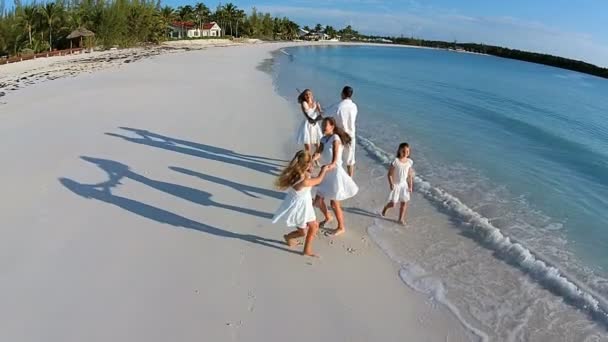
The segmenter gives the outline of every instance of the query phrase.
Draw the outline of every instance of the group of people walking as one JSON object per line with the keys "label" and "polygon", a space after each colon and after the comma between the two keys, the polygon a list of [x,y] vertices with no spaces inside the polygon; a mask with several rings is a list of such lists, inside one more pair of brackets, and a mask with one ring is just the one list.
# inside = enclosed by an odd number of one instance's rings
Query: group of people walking
{"label": "group of people walking", "polygon": [[[342,100],[333,115],[325,117],[321,105],[315,101],[312,91],[306,88],[298,97],[304,119],[297,132],[297,143],[304,146],[304,150],[299,150],[277,179],[274,185],[283,190],[288,190],[287,195],[274,216],[273,224],[284,218],[287,226],[296,229],[283,237],[290,247],[297,245],[297,239],[305,237],[303,255],[316,256],[312,251],[312,242],[319,228],[325,226],[334,219],[326,203],[328,200],[338,226],[330,233],[337,237],[345,232],[344,214],[340,203],[356,195],[359,189],[353,179],[355,168],[355,156],[356,122],[358,111],[357,105],[352,101],[353,89],[349,86],[345,86],[341,93]],[[397,157],[389,169],[388,178],[391,191],[388,202],[382,212],[382,216],[399,201],[400,205],[400,221],[404,223],[407,206],[413,186],[412,161],[409,157],[409,145],[404,143],[399,146]],[[324,217],[323,221],[317,222],[314,206],[320,209]],[[321,166],[317,176],[311,175],[316,165]],[[316,188],[316,193],[313,200],[312,188]],[[342,166],[345,162],[347,170]]]}

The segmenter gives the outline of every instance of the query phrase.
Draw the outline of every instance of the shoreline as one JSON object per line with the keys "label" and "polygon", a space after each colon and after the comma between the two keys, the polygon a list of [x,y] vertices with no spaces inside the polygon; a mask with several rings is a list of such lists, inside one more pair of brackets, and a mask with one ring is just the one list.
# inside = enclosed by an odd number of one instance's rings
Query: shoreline
{"label": "shoreline", "polygon": [[[357,158],[365,167],[359,170],[372,179],[365,177],[366,189],[355,199],[357,214],[363,217],[361,210],[367,212],[372,220],[367,219],[368,232],[387,255],[404,270],[403,280],[408,286],[426,294],[430,293],[444,295],[448,302],[444,304],[465,322],[474,328],[487,332],[491,340],[513,339],[516,334],[495,325],[519,324],[521,333],[528,333],[526,326],[533,330],[547,328],[544,324],[527,317],[520,317],[519,311],[503,317],[500,323],[488,318],[492,313],[482,306],[467,307],[471,302],[462,299],[467,298],[477,304],[491,305],[501,301],[500,294],[484,288],[484,284],[489,284],[499,280],[513,285],[523,294],[508,304],[517,305],[537,301],[541,298],[551,305],[559,305],[561,313],[553,318],[567,325],[581,322],[596,327],[586,332],[595,337],[602,336],[605,322],[605,305],[600,297],[563,268],[559,269],[541,254],[534,253],[534,249],[509,238],[509,234],[499,231],[493,222],[463,203],[456,197],[435,184],[430,184],[420,177],[416,183],[416,199],[412,203],[411,219],[415,222],[404,231],[374,214],[376,209],[381,208],[386,194],[381,191],[386,185],[383,181],[386,170],[385,165],[392,161],[392,154],[386,154],[387,140],[400,139],[396,132],[379,131],[373,121],[367,120],[359,133],[358,146],[362,147],[365,155]],[[451,261],[440,260],[445,250],[436,250],[430,256],[425,249],[433,249],[443,241],[450,242],[448,254],[458,259],[466,255],[466,259],[454,262],[461,267],[467,267],[472,275],[477,275],[481,281],[472,292],[454,285],[472,280],[449,275]],[[453,245],[467,246],[462,250],[477,251],[486,258],[456,252]],[[281,80],[284,89],[290,89],[303,78]],[[325,93],[332,90],[321,86],[326,78],[319,76],[312,81],[319,84],[318,92]],[[284,56],[278,56],[297,74],[302,73],[302,68],[288,62]],[[484,269],[493,269],[492,273],[481,273],[474,266],[485,265]],[[422,236],[433,234],[436,238],[426,241],[409,233]],[[488,298],[473,300],[477,291],[486,294]],[[571,334],[564,332],[565,340],[573,340]],[[547,332],[544,336],[540,330],[538,338],[549,338]],[[379,134],[387,134],[391,138],[381,139]],[[327,77],[330,84],[334,74],[330,73]],[[436,262],[426,262],[425,258],[430,258]],[[379,146],[370,141],[366,137],[373,139]],[[535,296],[526,297],[533,291]],[[279,91],[284,95],[288,90]],[[289,74],[288,70],[280,71]],[[471,309],[475,314],[466,311]]]}
{"label": "shoreline", "polygon": [[[138,113],[138,111],[149,111],[156,114],[160,117],[164,117],[168,113],[174,113],[175,108],[186,108],[193,112],[190,114],[184,113],[178,114],[178,118],[185,122],[192,122],[193,127],[186,129],[173,122],[164,122],[160,119],[154,119],[159,121],[155,123],[156,129],[152,130],[152,133],[161,133],[161,136],[166,136],[166,132],[175,132],[170,136],[177,139],[178,143],[174,146],[168,143],[164,148],[171,152],[187,153],[193,156],[203,157],[216,162],[220,161],[231,164],[230,160],[236,159],[241,161],[235,166],[240,166],[247,165],[254,168],[254,171],[259,171],[259,162],[264,160],[254,158],[244,157],[239,154],[232,154],[225,151],[234,151],[243,152],[243,148],[247,153],[252,153],[253,156],[259,155],[264,156],[269,154],[275,159],[285,160],[289,159],[297,147],[292,144],[291,140],[293,131],[297,125],[298,117],[296,111],[294,112],[295,105],[288,100],[284,99],[275,90],[271,80],[269,85],[267,77],[256,76],[256,70],[260,71],[268,68],[268,63],[274,59],[275,55],[282,49],[297,46],[324,45],[371,45],[366,43],[360,44],[339,43],[331,42],[328,44],[323,43],[311,44],[308,42],[301,43],[295,42],[287,43],[240,44],[230,45],[230,47],[223,47],[220,49],[207,49],[207,47],[202,48],[198,51],[186,50],[176,50],[169,53],[161,53],[138,58],[136,63],[124,63],[124,60],[129,59],[133,60],[137,56],[139,50],[132,53],[125,53],[123,57],[114,57],[121,62],[112,64],[110,62],[106,67],[92,70],[88,73],[84,72],[78,73],[72,76],[79,76],[74,78],[65,78],[60,82],[54,83],[58,89],[54,90],[47,85],[41,84],[33,88],[25,87],[12,93],[8,104],[4,104],[8,107],[0,106],[0,113],[7,109],[12,114],[23,115],[23,117],[10,118],[14,115],[6,116],[10,119],[5,125],[20,127],[13,129],[14,133],[9,134],[8,146],[20,145],[24,143],[23,137],[13,136],[10,134],[16,134],[20,132],[37,132],[41,131],[41,127],[55,127],[55,124],[48,123],[52,118],[39,115],[33,109],[29,108],[31,106],[41,108],[43,104],[30,104],[32,97],[39,99],[44,102],[51,101],[46,97],[60,97],[59,104],[55,103],[50,107],[58,110],[70,102],[65,94],[62,94],[62,89],[66,88],[73,89],[77,83],[83,87],[95,86],[101,79],[106,84],[113,84],[119,87],[125,92],[130,92],[129,88],[123,88],[117,83],[115,79],[120,79],[128,84],[133,84],[128,87],[143,87],[143,90],[137,94],[136,103],[132,104],[119,92],[114,92],[114,96],[118,98],[118,104],[104,104],[94,101],[91,108],[83,105],[74,110],[67,108],[68,113],[50,113],[58,116],[60,122],[64,122],[66,118],[70,118],[80,121],[80,114],[93,115],[90,119],[95,120],[97,126],[103,122],[102,126],[104,126],[107,134],[111,135],[121,136],[123,140],[130,142],[138,141],[142,143],[146,142],[146,146],[153,147],[157,147],[158,143],[152,143],[144,139],[139,139],[138,134],[132,134],[135,132],[123,132],[117,128],[118,124],[108,125],[105,118],[101,120],[95,117],[95,113],[100,113],[99,115],[110,115],[110,121],[120,122],[125,120],[143,123],[150,122],[151,119],[147,116],[140,116],[144,113]],[[381,204],[377,203],[378,198],[384,198],[382,193],[378,191],[378,183],[372,180],[366,178],[358,178],[356,182],[364,188],[365,195],[361,196],[358,195],[354,200],[345,202],[345,208],[347,208],[347,223],[350,234],[344,240],[338,239],[332,239],[320,234],[320,238],[315,242],[315,248],[320,248],[323,259],[319,261],[313,260],[312,261],[300,260],[288,257],[288,260],[278,260],[275,258],[282,258],[280,255],[286,251],[273,255],[271,259],[260,259],[258,255],[249,266],[254,270],[259,267],[258,262],[277,262],[278,265],[274,265],[274,273],[277,269],[288,269],[294,266],[294,261],[296,264],[295,268],[299,271],[305,272],[305,274],[310,275],[307,267],[312,267],[317,271],[321,271],[325,278],[321,280],[316,280],[322,282],[329,278],[339,276],[331,272],[345,272],[340,274],[347,280],[353,280],[363,283],[356,286],[363,287],[365,283],[370,288],[376,289],[378,285],[372,282],[364,283],[370,279],[363,279],[353,275],[358,272],[362,272],[362,277],[369,276],[371,269],[378,269],[371,273],[376,277],[385,278],[390,284],[379,285],[382,286],[388,286],[388,289],[384,289],[386,293],[381,295],[381,301],[387,301],[387,296],[393,296],[393,299],[400,298],[403,303],[396,301],[395,303],[385,304],[390,308],[385,312],[380,311],[381,315],[377,317],[368,317],[370,313],[359,313],[368,320],[374,321],[370,324],[375,325],[380,324],[375,320],[380,318],[387,312],[392,312],[392,315],[400,317],[409,317],[404,321],[395,321],[394,324],[405,324],[404,330],[397,331],[393,328],[383,326],[383,329],[387,329],[392,332],[383,334],[378,330],[376,330],[368,336],[381,336],[381,339],[391,339],[387,336],[404,337],[399,334],[411,333],[409,330],[417,330],[421,339],[429,338],[430,335],[437,338],[432,340],[439,340],[441,336],[449,336],[451,341],[454,337],[457,340],[468,340],[475,339],[475,334],[481,340],[489,340],[485,335],[484,331],[479,331],[477,325],[468,322],[476,322],[472,317],[462,316],[450,301],[450,293],[447,294],[448,302],[442,302],[445,298],[442,293],[443,289],[437,292],[435,290],[424,288],[421,290],[416,287],[420,285],[417,281],[424,279],[435,279],[432,273],[425,273],[424,269],[422,275],[416,273],[416,268],[411,269],[411,260],[413,259],[394,251],[402,249],[407,250],[409,246],[392,245],[388,246],[383,245],[378,240],[378,236],[386,238],[394,238],[396,233],[390,225],[386,225],[382,220],[378,221],[372,210],[374,209],[367,210],[370,206],[373,208]],[[226,199],[222,202],[231,206],[236,202],[241,201],[240,206],[247,207],[253,203],[246,199],[258,201],[259,197],[268,196],[275,200],[259,202],[256,206],[262,205],[266,209],[263,215],[269,215],[278,203],[279,194],[271,189],[272,178],[265,177],[259,178],[254,177],[255,187],[247,183],[250,176],[248,173],[242,174],[238,172],[235,177],[232,169],[228,169],[211,165],[194,163],[187,169],[179,165],[175,166],[178,160],[170,166],[171,170],[182,173],[187,172],[186,175],[194,176],[195,175],[203,177],[198,170],[206,170],[207,175],[202,179],[207,181],[214,180],[220,184],[233,186],[235,190],[239,189],[243,192],[245,200],[237,196]],[[228,119],[214,116],[208,117],[209,113],[206,111],[199,112],[200,105],[196,100],[212,101],[210,107],[215,108],[210,112],[218,112],[241,113],[246,112],[257,115],[268,115],[267,120],[281,129],[277,130],[283,132],[275,137],[266,137],[258,141],[261,138],[255,137],[250,137],[250,141],[256,142],[252,144],[243,141],[244,137],[238,137],[236,141],[226,141],[217,136],[216,130],[220,131],[223,125],[233,126],[234,122]],[[191,75],[187,75],[183,70],[169,63],[169,59],[182,62],[187,62],[183,68],[190,67],[188,70],[195,70],[194,74],[200,73],[200,77],[207,79],[212,83],[202,87],[197,84],[196,86],[201,88],[196,91],[211,93],[219,92],[220,94],[225,93],[232,92],[232,87],[240,94],[251,100],[244,101],[261,101],[258,107],[265,107],[265,102],[273,103],[277,106],[268,113],[261,113],[256,110],[252,111],[249,109],[241,107],[237,104],[231,104],[224,94],[213,98],[205,95],[201,96],[196,93],[188,93],[194,96],[194,98],[183,97],[183,94],[176,94],[177,90],[182,88],[185,84],[180,84],[186,80],[191,79],[185,83],[192,82]],[[208,215],[218,215],[215,219],[213,227],[221,227],[227,223],[231,228],[238,227],[242,225],[247,226],[249,221],[242,218],[229,217],[221,212],[212,211],[212,214],[208,213],[200,217],[200,220],[193,221],[206,221]],[[258,227],[242,235],[259,235],[260,229],[264,229],[264,239],[274,240],[276,242],[282,234],[281,227],[269,225],[265,220],[261,221],[255,221]],[[221,57],[225,52],[231,59],[232,63],[236,63],[236,69],[243,75],[237,79],[231,79],[231,75],[228,80],[224,80],[226,74],[212,68],[207,64],[228,63]],[[361,167],[360,171],[364,170],[372,175],[380,175],[385,172],[384,167],[376,161],[372,161],[368,156],[357,156],[361,161]],[[419,223],[423,222],[427,224],[429,223],[428,217],[423,217],[425,214],[430,215],[430,210],[435,210],[429,205],[423,202],[427,199],[421,199],[412,204],[419,207],[413,212],[412,218]],[[232,319],[225,325],[234,331],[240,330],[245,324],[242,322],[249,321],[252,325],[249,329],[270,324],[270,322],[259,322],[256,314],[244,320]],[[347,336],[354,336],[352,331],[346,332],[340,331],[336,332],[332,331],[330,327],[319,323],[322,327],[321,331],[314,332],[322,335],[315,335],[311,338],[317,338],[331,336],[326,334],[332,334],[331,338],[339,340]],[[93,127],[88,127],[81,133],[76,130],[77,133],[72,133],[72,127],[66,131],[62,126],[56,128],[60,134],[72,135],[71,138],[77,137],[85,140],[89,139],[92,130],[95,136],[101,133]],[[260,99],[250,99],[244,92],[243,87],[246,87],[243,80],[247,80],[251,84],[260,85],[260,89],[255,91],[260,94]],[[169,89],[169,93],[173,95],[168,95],[163,92],[159,92],[160,87],[166,87],[166,85],[160,84],[155,84],[149,85],[142,80],[149,79],[163,79],[166,84],[171,84],[176,86],[177,88],[173,90]],[[322,298],[332,304],[337,300],[343,305],[352,305],[343,298],[343,296],[332,292],[331,296],[328,294]],[[118,160],[124,156],[133,157],[140,152],[131,151],[124,154],[123,151],[118,151],[114,149],[110,149],[103,153],[111,155],[116,155]],[[264,302],[267,302],[274,307],[283,310],[287,309],[276,303],[268,289],[260,291],[264,292]],[[205,143],[214,142],[219,142],[219,145],[210,150],[206,149],[199,151],[199,147],[196,142],[200,141]],[[208,189],[208,185],[197,183],[192,183],[187,187],[193,189],[199,189],[207,193],[217,193]],[[74,169],[79,170],[81,167],[79,163],[67,162],[65,158],[59,158],[61,166],[66,163],[70,164],[70,168],[63,167],[63,169],[70,170]],[[187,140],[193,144],[184,145],[188,149],[196,147],[193,152],[184,150],[184,146],[178,142],[183,138],[182,135],[186,131]],[[17,200],[15,204],[11,204],[18,213],[22,207],[30,206],[25,199],[22,201]],[[241,118],[238,120],[245,120],[243,123],[260,130],[259,123],[248,118]],[[59,138],[51,138],[46,134],[41,134],[51,141],[51,147],[58,144],[65,145],[67,141],[56,140]],[[158,162],[152,160],[152,155],[143,159],[148,167],[154,169]],[[454,229],[446,226],[445,223],[440,220],[430,220],[440,229]],[[249,285],[252,280],[255,285],[260,282],[257,275],[247,273],[249,277]],[[318,298],[308,298],[312,303],[300,303],[306,307],[309,313],[311,309],[309,305],[317,303]],[[300,278],[290,270],[286,275],[291,279],[298,278],[300,282],[306,282],[306,279]],[[217,89],[213,86],[213,82],[228,83],[233,82],[229,85],[226,85],[222,88]],[[53,164],[54,160],[48,160],[47,164],[36,166],[42,170]],[[14,169],[14,178],[20,179],[20,176],[27,180],[27,174],[22,176],[18,173],[19,169]],[[279,320],[283,317],[274,317],[275,311],[264,311],[264,314]],[[219,271],[215,270],[212,266],[206,265],[205,270],[212,270],[213,274],[225,272],[225,270]],[[171,208],[177,212],[183,209],[181,205],[171,204]],[[424,321],[427,325],[417,326],[411,326],[412,322],[420,322],[420,320]],[[142,230],[142,222],[133,222],[135,229]],[[97,96],[102,96],[109,90],[104,87],[97,89],[101,94]],[[325,303],[323,307],[328,310],[337,310],[334,306]],[[105,151],[105,148],[99,148],[89,144],[85,144],[85,147]],[[188,221],[184,221],[180,219],[177,223],[182,224],[198,226]],[[100,196],[92,198],[94,200],[104,202],[108,199]],[[72,159],[77,160],[81,152],[72,153]],[[90,169],[87,172],[81,171],[76,172],[88,178]],[[63,224],[60,217],[54,217],[55,224]],[[191,200],[193,199],[179,191],[176,194]],[[413,229],[416,234],[424,233],[418,229],[415,223]],[[356,298],[354,293],[348,293],[345,298]],[[394,308],[399,304],[407,306],[411,306],[411,308]],[[90,92],[82,92],[81,97],[86,99]],[[322,287],[318,288],[327,291],[332,291],[332,287]],[[276,290],[276,288],[264,282],[263,286]],[[263,168],[268,168],[271,164],[264,162],[262,164]],[[187,209],[190,216],[196,209],[194,208]],[[171,107],[162,101],[175,102]],[[259,192],[253,194],[247,190],[242,189],[252,189]],[[276,274],[268,271],[267,276],[270,278]],[[46,194],[47,200],[43,199],[42,202],[49,201],[52,197]],[[234,177],[241,178],[241,183],[235,182]],[[150,186],[159,184],[153,182],[144,183]],[[230,307],[233,309],[239,306],[233,302]],[[44,210],[44,217],[50,215],[48,210]],[[49,184],[38,183],[43,189]],[[374,302],[368,302],[367,306],[378,305]],[[64,200],[71,204],[70,197],[65,197]],[[174,75],[165,71],[170,67]],[[143,69],[148,70],[148,74],[138,71]],[[224,191],[221,187],[215,190],[220,193]],[[181,308],[175,308],[176,313],[178,316]],[[217,300],[226,300],[225,294]],[[228,177],[220,182],[219,176]],[[442,303],[437,311],[436,302]],[[40,125],[36,124],[36,120],[43,120]],[[34,187],[28,190],[34,192],[38,191]],[[224,336],[221,331],[217,331],[218,336]],[[262,340],[262,335],[252,340]],[[119,205],[118,202],[109,202],[115,206]],[[153,141],[158,140],[158,137],[151,136]],[[217,289],[222,293],[222,287],[218,285]],[[435,309],[429,312],[427,305]],[[384,47],[388,46],[388,44],[375,44]],[[131,77],[120,75],[127,72]],[[304,268],[300,268],[300,261],[305,265]],[[313,272],[311,276],[315,277],[320,275]],[[344,286],[349,287],[351,283],[345,282]],[[282,293],[283,299],[290,294]],[[112,164],[105,163],[101,165],[107,167]],[[136,192],[127,192],[132,195],[139,194]],[[43,222],[49,221],[54,222],[45,217]],[[157,244],[159,248],[164,244],[159,242]],[[207,254],[198,254],[202,257],[207,257]],[[161,201],[161,204],[172,203],[170,202]],[[205,327],[209,327],[208,322],[203,324]],[[250,69],[245,68],[242,64],[246,64]],[[204,123],[198,122],[198,119],[204,120]],[[51,153],[59,153],[59,150],[55,150]],[[78,202],[72,203],[78,208]],[[361,302],[354,305],[356,306],[363,305]],[[360,148],[358,154],[364,153]],[[98,177],[90,177],[94,180],[97,180]],[[192,332],[193,328],[189,326],[189,331]],[[286,331],[281,331],[280,334],[286,334]],[[255,209],[261,213],[260,207]],[[407,272],[403,273],[404,265]],[[124,111],[127,117],[122,117]],[[41,139],[36,136],[31,139]],[[187,250],[188,253],[193,253],[192,250]],[[148,257],[156,258],[153,254]],[[175,100],[171,96],[178,96]],[[294,115],[285,115],[285,113],[290,113]],[[111,143],[110,139],[104,143]],[[345,279],[338,279],[335,281],[342,281]],[[299,283],[294,286],[299,286],[303,284]],[[251,319],[257,322],[252,324]],[[232,51],[242,49],[245,51]],[[280,251],[280,244],[278,247],[277,251]],[[250,51],[253,56],[248,56]],[[278,117],[278,123],[274,122]],[[279,144],[281,148],[274,146]],[[374,154],[366,150],[366,153]],[[491,330],[487,333],[491,336]],[[161,189],[167,189],[163,187],[158,187]],[[10,222],[12,216],[7,220]],[[171,220],[169,224],[174,225]],[[257,244],[260,246],[266,246],[262,244]],[[216,253],[221,253],[225,251],[219,251]],[[492,339],[500,337],[493,336]],[[110,201],[117,201],[115,198]],[[199,71],[198,68],[205,69]],[[140,77],[134,79],[133,76]],[[149,95],[148,91],[153,91]],[[81,123],[76,127],[81,127]],[[23,128],[28,126],[28,130]],[[4,129],[10,131],[8,127]],[[36,155],[32,151],[31,155]],[[210,171],[206,169],[210,166]],[[185,307],[189,307],[185,302]],[[409,47],[407,46],[397,46],[400,47]],[[260,60],[255,61],[251,58]],[[167,175],[161,172],[165,177]],[[139,180],[145,180],[140,177]],[[96,208],[97,211],[102,208]],[[219,308],[222,305],[217,304]],[[115,97],[107,97],[113,99]],[[0,101],[4,100],[0,97]],[[97,103],[97,107],[93,104]],[[228,109],[224,108],[228,105]],[[142,128],[138,125],[137,128]],[[160,138],[161,141],[165,138]],[[17,193],[17,190],[12,191]],[[57,194],[52,195],[57,197]],[[417,213],[418,209],[421,212]],[[306,289],[301,290],[306,292]],[[208,125],[212,127],[205,127]],[[182,241],[179,243],[186,243]],[[350,265],[353,263],[357,265]],[[246,299],[240,298],[244,301]],[[169,127],[168,131],[165,130]],[[69,62],[63,64],[69,64]],[[149,177],[146,173],[146,177]],[[198,60],[194,59],[201,58]],[[135,71],[131,70],[138,69]],[[246,61],[241,60],[246,59]]]}
{"label": "shoreline", "polygon": [[[254,44],[268,44],[279,45],[277,51],[287,48],[302,46],[370,46],[400,48],[409,48],[439,50],[450,51],[445,49],[408,45],[365,42],[336,42],[324,41],[314,42],[302,41],[280,42],[267,42],[255,39],[249,39],[237,42],[226,39],[206,39],[204,40],[186,40],[165,42],[160,45],[100,51],[70,55],[41,58],[8,64],[0,65],[0,105],[5,103],[6,97],[16,91],[39,83],[66,77],[73,77],[83,73],[90,73],[109,68],[118,68],[130,63],[155,56],[173,53],[181,53],[212,48],[235,46],[246,46]],[[482,54],[474,53],[479,55],[490,56]]]}
{"label": "shoreline", "polygon": [[[92,341],[241,340],[308,340],[357,341],[402,339],[468,341],[474,338],[446,309],[434,306],[433,300],[406,287],[398,277],[398,269],[366,235],[367,225],[350,216],[349,233],[336,239],[320,234],[313,247],[323,258],[308,259],[286,248],[280,238],[287,229],[268,221],[283,195],[270,187],[276,173],[295,151],[293,132],[299,121],[290,103],[276,94],[271,77],[257,68],[282,44],[255,44],[153,56],[118,68],[110,68],[14,91],[0,110],[11,114],[3,119],[1,152],[15,161],[5,167],[4,176],[11,180],[6,190],[14,196],[4,204],[9,214],[2,219],[6,230],[0,249],[10,264],[0,268],[3,279],[0,290],[12,294],[0,311],[2,340]],[[258,134],[270,125],[277,134]],[[236,124],[249,130],[231,133]],[[305,321],[313,328],[301,329]]]}

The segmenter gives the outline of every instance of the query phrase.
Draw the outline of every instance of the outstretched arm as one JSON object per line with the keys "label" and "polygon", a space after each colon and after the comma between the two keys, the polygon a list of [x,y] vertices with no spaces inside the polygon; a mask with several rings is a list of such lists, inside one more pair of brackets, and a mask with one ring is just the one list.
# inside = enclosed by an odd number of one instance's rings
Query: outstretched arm
{"label": "outstretched arm", "polygon": [[323,180],[327,172],[333,169],[334,167],[330,165],[325,165],[323,166],[322,166],[320,171],[317,177],[307,179],[302,182],[302,186],[305,187],[313,187],[319,185]]}
{"label": "outstretched arm", "polygon": [[315,161],[319,159],[324,147],[324,145],[322,142],[318,145],[317,149],[313,155],[313,161]]}

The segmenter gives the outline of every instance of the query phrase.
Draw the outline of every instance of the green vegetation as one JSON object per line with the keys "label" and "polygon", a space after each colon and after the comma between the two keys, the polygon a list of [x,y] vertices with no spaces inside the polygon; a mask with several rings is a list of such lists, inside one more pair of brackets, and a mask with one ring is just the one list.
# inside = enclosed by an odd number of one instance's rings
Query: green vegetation
{"label": "green vegetation", "polygon": [[219,24],[224,34],[233,37],[247,37],[267,39],[297,39],[299,26],[288,19],[272,17],[269,13],[260,13],[254,8],[249,15],[231,3],[219,6],[213,12],[203,3],[197,3],[193,6],[189,5],[173,8],[169,6],[162,7],[159,0],[58,0],[42,3],[31,2],[26,5],[17,0],[11,9],[6,8],[4,0],[0,0],[0,56],[10,56],[69,48],[70,43],[66,38],[73,30],[83,27],[95,33],[95,43],[105,48],[116,46],[125,47],[149,43],[155,44],[167,39],[169,31],[169,25],[176,21],[192,22],[199,26],[203,23],[213,21]]}
{"label": "green vegetation", "polygon": [[397,44],[420,46],[445,49],[460,50],[491,55],[506,58],[519,60],[561,68],[597,76],[599,77],[608,78],[608,68],[602,68],[585,62],[546,54],[524,51],[496,46],[472,43],[462,43],[439,41],[433,41],[410,38],[388,38]]}
{"label": "green vegetation", "polygon": [[[232,3],[220,5],[212,12],[203,2],[173,8],[169,6],[161,6],[160,0],[57,0],[40,3],[32,2],[22,5],[20,0],[16,0],[11,9],[6,9],[5,0],[0,0],[0,56],[15,56],[68,48],[71,44],[66,38],[71,31],[83,27],[95,32],[95,43],[105,48],[116,46],[125,47],[149,43],[156,44],[168,38],[169,25],[176,21],[194,23],[199,26],[204,22],[216,21],[222,29],[224,34],[233,37],[246,37],[273,40],[291,40],[299,37],[299,25],[287,18],[274,17],[268,13],[260,13],[254,7],[249,15]],[[375,41],[384,42],[380,39],[389,39],[395,43],[400,44],[469,51],[553,66],[608,78],[608,70],[585,62],[549,55],[474,43],[458,44],[454,42],[434,41],[410,38],[378,37],[361,35],[349,25],[341,30],[337,30],[330,26],[316,24],[313,29],[306,25],[302,29],[315,34],[325,33],[332,38],[340,36],[342,41]]]}

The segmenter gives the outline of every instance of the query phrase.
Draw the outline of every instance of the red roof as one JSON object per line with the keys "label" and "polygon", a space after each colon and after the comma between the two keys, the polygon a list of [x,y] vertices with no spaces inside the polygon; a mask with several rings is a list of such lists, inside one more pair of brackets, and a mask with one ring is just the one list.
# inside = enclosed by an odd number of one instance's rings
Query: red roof
{"label": "red roof", "polygon": [[176,27],[191,28],[195,27],[195,23],[188,21],[174,21],[172,24],[172,26]]}
{"label": "red roof", "polygon": [[213,28],[216,24],[216,22],[213,22],[209,23],[204,23],[203,26],[203,30],[209,30]]}

